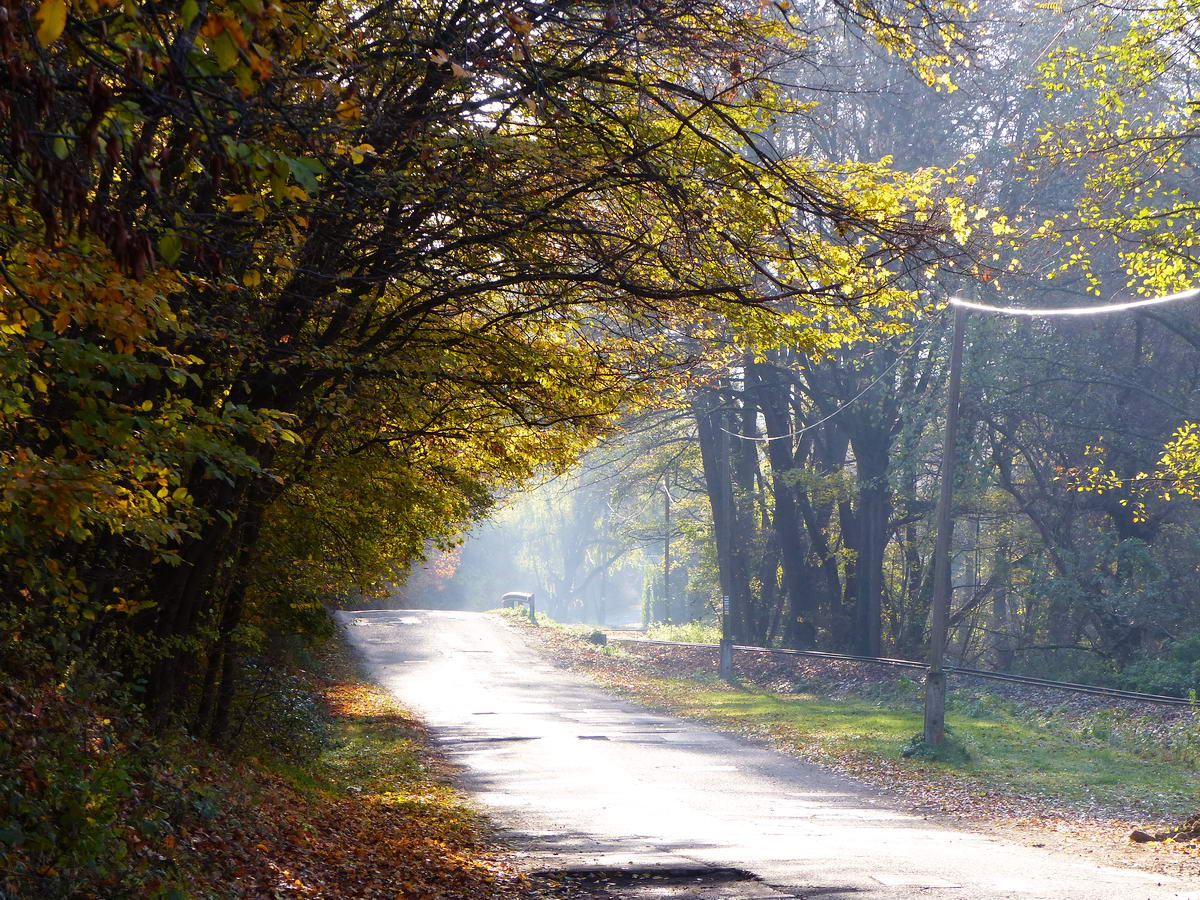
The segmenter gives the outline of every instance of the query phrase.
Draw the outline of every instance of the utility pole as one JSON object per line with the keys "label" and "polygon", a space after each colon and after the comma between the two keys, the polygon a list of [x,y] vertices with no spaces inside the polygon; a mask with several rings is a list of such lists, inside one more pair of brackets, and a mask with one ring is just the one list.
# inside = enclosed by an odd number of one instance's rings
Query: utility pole
{"label": "utility pole", "polygon": [[924,739],[931,746],[943,745],[945,737],[945,707],[946,677],[944,668],[951,593],[949,553],[953,528],[952,508],[955,473],[965,310],[962,306],[954,305],[951,360],[938,502],[936,512],[936,536],[934,552],[934,581],[928,663],[929,667],[925,684]]}
{"label": "utility pole", "polygon": [[664,477],[663,489],[664,499],[664,513],[665,523],[663,557],[664,583],[663,616],[665,621],[669,623],[673,622],[672,613],[672,600],[670,580],[671,570],[671,497],[668,485]]}
{"label": "utility pole", "polygon": [[731,608],[729,595],[724,595],[722,599],[722,613],[721,617],[722,635],[719,646],[719,676],[723,681],[733,681],[733,663],[731,627]]}
{"label": "utility pole", "polygon": [[611,508],[611,501],[606,499],[604,515],[602,521],[601,560],[603,565],[599,591],[598,614],[599,624],[603,625],[607,623],[607,597],[609,570],[609,516]]}

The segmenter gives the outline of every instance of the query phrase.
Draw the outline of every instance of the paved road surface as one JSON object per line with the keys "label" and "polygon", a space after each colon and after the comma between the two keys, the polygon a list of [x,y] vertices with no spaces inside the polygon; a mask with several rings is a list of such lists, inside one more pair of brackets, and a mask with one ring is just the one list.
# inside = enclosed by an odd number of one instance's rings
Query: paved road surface
{"label": "paved road surface", "polygon": [[[498,618],[481,614],[405,610],[340,613],[351,641],[378,680],[427,721],[452,760],[464,768],[463,784],[530,857],[532,869],[631,868],[675,874],[675,888],[661,887],[662,896],[751,900],[785,897],[1095,898],[1105,900],[1200,897],[1200,883],[1094,865],[1085,859],[937,826],[873,798],[869,789],[787,756],[611,697],[579,676],[558,669],[524,645],[518,630]],[[680,889],[678,879],[695,868],[694,888]],[[760,880],[740,881],[729,869],[749,871]],[[651,896],[654,890],[630,888],[619,896]]]}

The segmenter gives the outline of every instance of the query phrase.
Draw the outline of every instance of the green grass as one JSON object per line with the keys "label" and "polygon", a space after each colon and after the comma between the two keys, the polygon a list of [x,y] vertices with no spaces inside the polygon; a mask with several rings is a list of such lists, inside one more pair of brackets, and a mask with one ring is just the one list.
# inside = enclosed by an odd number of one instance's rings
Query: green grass
{"label": "green grass", "polygon": [[679,712],[746,735],[775,738],[806,756],[842,764],[851,771],[869,771],[872,761],[885,761],[913,774],[928,773],[935,777],[964,776],[985,787],[1024,797],[1045,799],[1101,813],[1172,818],[1195,812],[1200,782],[1195,766],[1187,758],[1149,758],[1142,752],[1081,733],[1078,726],[1044,721],[1001,702],[986,703],[955,697],[947,716],[956,740],[967,752],[969,758],[952,763],[900,760],[901,749],[922,727],[921,711],[910,682],[880,696],[826,698],[810,694],[781,695],[754,688],[731,688],[711,680],[647,679],[635,689],[640,696]]}
{"label": "green grass", "polygon": [[[950,690],[947,700],[947,723],[964,755],[936,761],[902,759],[902,749],[923,729],[921,685],[907,677],[865,688],[857,695],[822,696],[820,682],[809,685],[815,693],[776,694],[750,685],[728,686],[709,673],[683,677],[656,677],[602,664],[605,682],[644,701],[748,736],[771,738],[805,756],[860,775],[879,771],[943,781],[959,779],[984,790],[1118,818],[1173,820],[1193,815],[1200,804],[1200,717],[1157,718],[1119,709],[1083,711],[1018,704],[982,690]],[[652,625],[645,635],[652,639],[712,643],[720,638],[715,625]],[[546,620],[546,624],[579,640],[592,631],[591,626],[566,626]],[[586,654],[575,658],[587,668],[598,656]],[[621,647],[609,645],[607,656],[626,656]]]}
{"label": "green grass", "polygon": [[714,623],[691,622],[684,624],[670,624],[656,623],[647,627],[645,637],[653,640],[676,641],[694,643],[719,643],[721,636],[720,627]]}

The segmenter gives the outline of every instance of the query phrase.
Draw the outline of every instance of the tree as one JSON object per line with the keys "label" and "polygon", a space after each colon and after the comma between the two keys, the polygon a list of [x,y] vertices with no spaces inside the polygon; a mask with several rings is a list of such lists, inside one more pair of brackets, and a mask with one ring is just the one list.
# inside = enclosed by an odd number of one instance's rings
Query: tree
{"label": "tree", "polygon": [[[819,345],[827,331],[863,332],[855,309],[904,302],[888,262],[933,260],[961,231],[926,183],[879,167],[777,157],[760,140],[781,101],[771,73],[810,49],[788,12],[761,14],[716,0],[679,0],[652,10],[552,3],[515,11],[483,2],[445,9],[405,3],[356,7],[199,3],[92,8],[48,0],[14,5],[0,32],[9,78],[0,90],[8,218],[4,225],[4,498],[15,517],[0,550],[5,595],[22,597],[6,627],[112,648],[114,666],[148,678],[148,707],[161,724],[180,708],[202,669],[220,681],[247,604],[266,613],[285,586],[302,597],[372,581],[485,507],[493,489],[576,455],[672,356],[667,336],[678,323]],[[897,17],[871,4],[844,8],[846,21],[921,63],[931,80],[949,60],[924,37],[957,39],[953,2]]]}

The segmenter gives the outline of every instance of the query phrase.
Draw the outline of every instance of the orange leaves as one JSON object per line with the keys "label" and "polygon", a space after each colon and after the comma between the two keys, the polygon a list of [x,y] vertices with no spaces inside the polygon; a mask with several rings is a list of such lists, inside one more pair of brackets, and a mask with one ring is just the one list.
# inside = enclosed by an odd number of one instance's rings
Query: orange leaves
{"label": "orange leaves", "polygon": [[362,112],[361,104],[355,99],[350,98],[342,101],[336,106],[335,113],[338,118],[345,121],[352,121],[362,117]]}
{"label": "orange leaves", "polygon": [[[234,70],[237,83],[245,96],[254,92],[253,81],[266,82],[272,74],[271,54],[263,45],[252,41],[252,37],[262,24],[265,9],[261,7],[245,21],[229,13],[210,13],[200,31],[216,59],[219,70],[223,72]],[[246,31],[248,26],[251,32],[249,37]]]}
{"label": "orange leaves", "polygon": [[226,195],[224,198],[230,210],[234,212],[243,212],[251,209],[259,203],[261,199],[257,194],[237,194],[235,195]]}
{"label": "orange leaves", "polygon": [[483,844],[472,818],[464,815],[452,790],[430,773],[442,765],[424,745],[423,728],[378,687],[352,680],[338,680],[322,688],[339,735],[335,749],[305,768],[301,778],[310,786],[300,793],[288,781],[260,768],[253,770],[254,791],[241,802],[231,798],[245,795],[245,788],[234,788],[231,775],[225,775],[231,808],[222,809],[219,821],[186,839],[200,857],[199,868],[212,886],[238,885],[240,895],[252,898],[434,898],[510,900],[530,896],[520,876],[498,864]]}
{"label": "orange leaves", "polygon": [[9,271],[19,282],[26,295],[35,299],[46,313],[27,305],[9,310],[0,304],[0,333],[24,333],[33,323],[47,319],[46,325],[54,334],[65,335],[73,325],[95,328],[120,353],[129,354],[144,348],[157,348],[156,339],[162,330],[175,327],[175,318],[164,298],[176,288],[170,275],[157,274],[140,281],[125,275],[110,256],[100,251],[87,257],[79,254],[53,254],[39,247],[13,253]]}
{"label": "orange leaves", "polygon": [[270,60],[261,55],[252,55],[249,61],[249,65],[255,76],[261,81],[265,82],[270,77],[272,69]]}
{"label": "orange leaves", "polygon": [[439,67],[444,68],[448,67],[455,78],[464,78],[468,76],[469,72],[457,62],[452,62],[446,50],[439,49],[430,53],[429,60]]}
{"label": "orange leaves", "polygon": [[418,729],[422,727],[419,722],[401,708],[381,689],[362,682],[343,682],[328,686],[321,693],[334,716],[347,718],[354,717],[364,717],[372,719],[376,723]]}
{"label": "orange leaves", "polygon": [[514,33],[522,37],[527,37],[530,33],[532,29],[532,23],[518,12],[506,12],[505,17],[508,24]]}
{"label": "orange leaves", "polygon": [[227,33],[237,48],[245,50],[248,46],[249,42],[239,21],[229,14],[222,13],[220,14],[210,14],[199,32],[206,38],[211,40]]}

